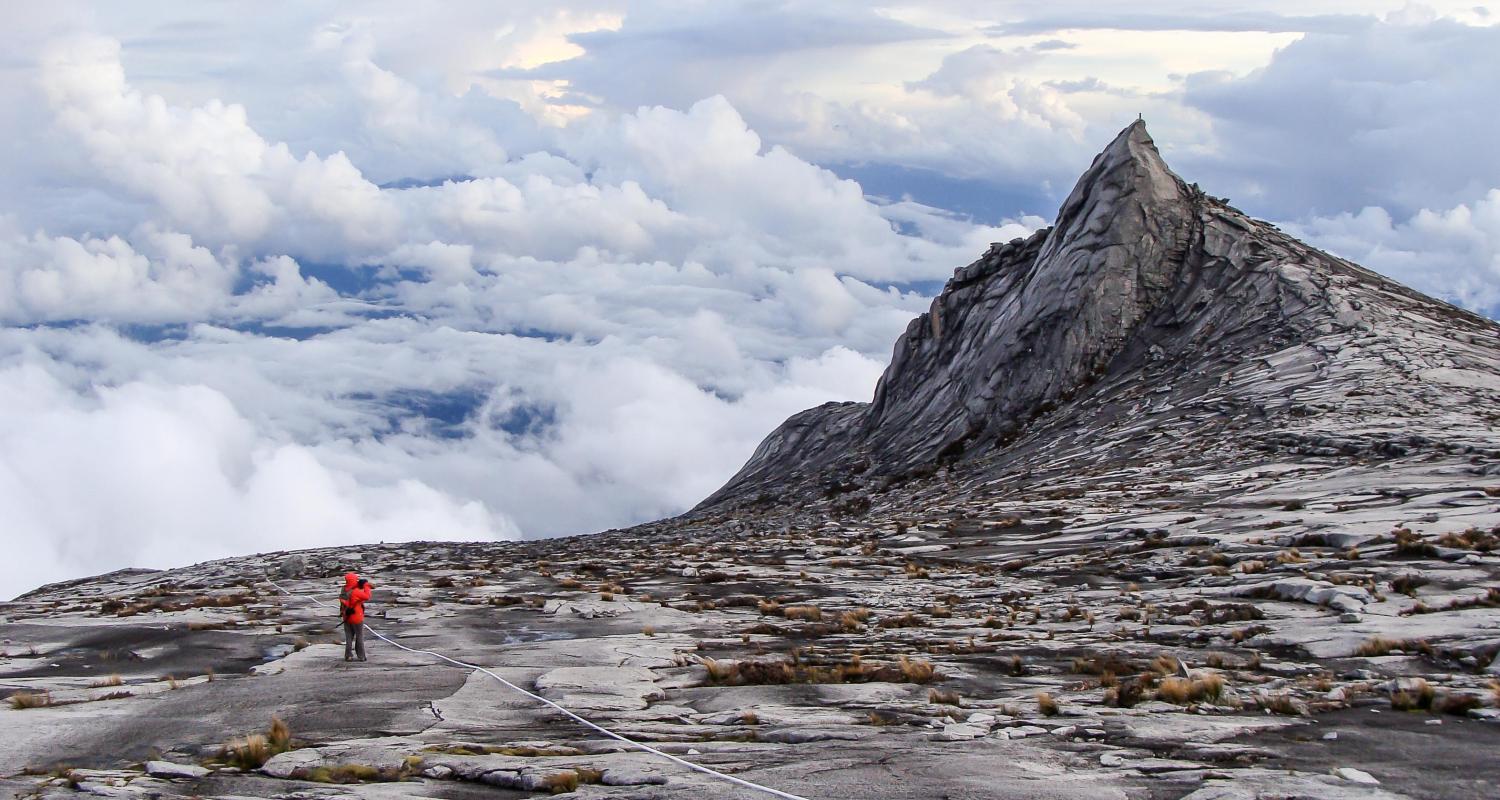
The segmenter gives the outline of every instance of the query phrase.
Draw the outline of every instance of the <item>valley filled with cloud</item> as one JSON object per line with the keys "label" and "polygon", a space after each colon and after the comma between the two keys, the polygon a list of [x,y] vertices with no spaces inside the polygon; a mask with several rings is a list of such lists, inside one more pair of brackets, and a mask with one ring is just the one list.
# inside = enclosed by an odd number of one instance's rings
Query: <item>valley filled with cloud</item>
{"label": "valley filled with cloud", "polygon": [[1470,5],[1258,2],[1228,16],[1165,2],[1148,14],[1102,16],[1083,3],[950,3],[908,5],[544,3],[411,5],[306,3],[284,14],[166,4],[133,7],[8,4],[0,172],[0,499],[6,512],[0,596],[52,581],[126,567],[165,567],[252,551],[379,541],[542,537],[598,531],[682,512],[720,486],[784,417],[822,402],[869,399],[896,337],[952,273],[990,246],[1042,228],[1094,153],[1140,112],[1183,177],[1316,245],[1480,313],[1500,316],[1500,157],[1481,135],[1500,124],[1500,108],[1483,100],[1500,65],[1500,19]]}

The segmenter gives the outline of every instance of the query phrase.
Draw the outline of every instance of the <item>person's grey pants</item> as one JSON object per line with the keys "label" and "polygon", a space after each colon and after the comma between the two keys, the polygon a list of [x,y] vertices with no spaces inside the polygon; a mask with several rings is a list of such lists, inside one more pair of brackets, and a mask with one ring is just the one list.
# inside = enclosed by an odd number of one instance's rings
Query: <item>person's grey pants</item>
{"label": "person's grey pants", "polygon": [[353,654],[357,654],[358,660],[362,661],[366,660],[364,640],[364,625],[345,622],[343,624],[345,636],[345,661],[350,660]]}

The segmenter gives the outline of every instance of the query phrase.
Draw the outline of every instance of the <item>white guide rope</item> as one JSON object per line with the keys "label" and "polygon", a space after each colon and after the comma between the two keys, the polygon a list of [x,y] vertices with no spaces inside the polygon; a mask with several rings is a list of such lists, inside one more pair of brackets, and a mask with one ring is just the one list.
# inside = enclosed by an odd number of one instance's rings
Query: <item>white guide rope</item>
{"label": "white guide rope", "polygon": [[[789,800],[809,800],[803,797],[752,782],[700,765],[633,740],[600,726],[556,703],[522,688],[491,671],[481,666],[460,661],[434,651],[411,648],[388,638],[372,626],[365,624],[364,628],[381,640],[406,652],[431,656],[459,667],[476,670],[492,678],[504,686],[529,698],[552,708],[584,726],[641,751],[657,756],[689,769],[715,777],[746,788]],[[313,596],[289,591],[272,580],[266,579],[269,584],[285,594],[325,605],[329,603]]]}

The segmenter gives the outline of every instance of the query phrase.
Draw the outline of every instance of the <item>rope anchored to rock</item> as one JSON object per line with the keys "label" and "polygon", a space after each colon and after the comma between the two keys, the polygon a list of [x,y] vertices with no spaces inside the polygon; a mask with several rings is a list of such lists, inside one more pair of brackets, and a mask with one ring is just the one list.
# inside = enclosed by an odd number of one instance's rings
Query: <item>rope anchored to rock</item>
{"label": "rope anchored to rock", "polygon": [[[788,800],[809,800],[804,797],[786,792],[727,774],[668,753],[632,739],[601,726],[546,698],[525,689],[507,680],[485,667],[461,661],[431,650],[411,648],[391,639],[366,622],[363,627],[377,638],[401,650],[411,653],[429,656],[462,668],[475,670],[488,676],[507,688],[555,710],[576,722],[588,728],[637,750],[662,758],[685,768],[711,776],[745,788]],[[293,592],[267,578],[267,583],[288,596],[301,598],[322,605],[328,605],[326,601],[307,594]]]}

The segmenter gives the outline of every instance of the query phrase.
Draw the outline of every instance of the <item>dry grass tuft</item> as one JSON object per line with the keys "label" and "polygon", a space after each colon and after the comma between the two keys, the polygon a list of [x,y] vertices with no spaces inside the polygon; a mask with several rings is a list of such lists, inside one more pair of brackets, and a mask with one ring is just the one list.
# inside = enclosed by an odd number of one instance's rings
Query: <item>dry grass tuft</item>
{"label": "dry grass tuft", "polygon": [[572,770],[567,770],[551,774],[541,782],[541,788],[553,794],[571,793],[577,790],[580,782],[579,772]]}
{"label": "dry grass tuft", "polygon": [[284,752],[291,749],[292,733],[288,724],[278,716],[273,716],[267,738],[270,745],[276,752]]}
{"label": "dry grass tuft", "polygon": [[923,684],[931,682],[935,675],[935,670],[932,664],[926,661],[914,661],[904,655],[900,657],[899,668],[902,676],[909,682]]}
{"label": "dry grass tuft", "polygon": [[264,734],[256,733],[232,740],[220,750],[220,758],[233,765],[246,770],[257,769],[273,756],[292,749],[292,733],[290,727],[278,717],[273,716],[269,730]]}
{"label": "dry grass tuft", "polygon": [[816,622],[822,619],[822,610],[816,606],[808,605],[799,605],[797,606],[788,606],[783,609],[783,616],[789,620],[796,620]]}
{"label": "dry grass tuft", "polygon": [[1384,656],[1396,650],[1400,650],[1404,652],[1418,652],[1431,655],[1433,651],[1431,646],[1424,640],[1415,639],[1397,640],[1376,636],[1363,642],[1356,650],[1355,655],[1366,657]]}
{"label": "dry grass tuft", "polygon": [[1436,697],[1430,706],[1434,712],[1456,716],[1466,716],[1469,711],[1483,706],[1482,700],[1475,695],[1464,693],[1445,693]]}
{"label": "dry grass tuft", "polygon": [[105,678],[94,681],[89,684],[90,688],[97,688],[114,687],[123,685],[123,680],[121,676],[117,674],[113,674]]}
{"label": "dry grass tuft", "polygon": [[649,625],[645,625],[642,629],[642,635],[649,637],[654,637],[656,633],[654,626]]}
{"label": "dry grass tuft", "polygon": [[934,704],[943,704],[955,706],[961,706],[961,698],[958,692],[950,690],[943,690],[936,688],[930,688],[928,695],[928,702]]}
{"label": "dry grass tuft", "polygon": [[1412,689],[1393,692],[1390,698],[1391,708],[1398,710],[1415,710],[1432,708],[1436,695],[1435,689],[1424,679],[1418,678],[1413,681]]}
{"label": "dry grass tuft", "polygon": [[273,755],[266,736],[261,734],[252,734],[245,737],[231,740],[221,751],[221,757],[230,764],[245,770],[259,769]]}
{"label": "dry grass tuft", "polygon": [[9,696],[8,701],[13,709],[19,710],[51,706],[52,701],[50,693],[46,691],[35,692],[20,691]]}
{"label": "dry grass tuft", "polygon": [[1047,716],[1054,716],[1058,714],[1060,710],[1059,704],[1048,692],[1041,692],[1036,695],[1036,699],[1040,713]]}
{"label": "dry grass tuft", "polygon": [[1216,700],[1222,695],[1225,685],[1224,679],[1219,674],[1209,674],[1198,678],[1166,677],[1157,686],[1156,699],[1181,705],[1204,700]]}
{"label": "dry grass tuft", "polygon": [[1289,694],[1282,693],[1277,694],[1258,696],[1255,703],[1261,708],[1272,713],[1288,716],[1302,716],[1308,714],[1308,707]]}
{"label": "dry grass tuft", "polygon": [[723,682],[727,680],[735,674],[735,664],[723,662],[709,657],[703,657],[701,661],[707,672],[709,679],[714,682]]}
{"label": "dry grass tuft", "polygon": [[862,608],[843,612],[840,616],[839,622],[842,629],[846,632],[852,633],[861,630],[872,613],[866,608]]}

